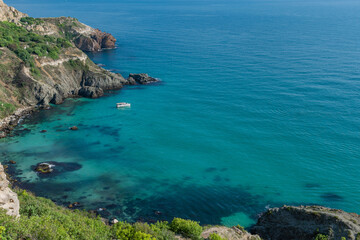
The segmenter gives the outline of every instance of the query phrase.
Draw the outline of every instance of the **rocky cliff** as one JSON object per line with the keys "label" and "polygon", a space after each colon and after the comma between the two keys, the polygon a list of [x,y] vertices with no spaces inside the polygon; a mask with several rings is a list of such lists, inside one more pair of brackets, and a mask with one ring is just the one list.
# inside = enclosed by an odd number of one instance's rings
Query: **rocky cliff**
{"label": "rocky cliff", "polygon": [[8,6],[0,0],[0,119],[2,119],[0,126],[0,137],[4,137],[12,127],[18,119],[24,111],[18,112],[9,118],[3,119],[18,109],[26,109],[25,113],[29,112],[29,107],[45,106],[50,103],[59,104],[67,97],[83,97],[96,98],[102,96],[105,90],[122,88],[126,84],[136,84],[140,82],[126,80],[119,74],[110,72],[94,64],[81,49],[88,51],[98,51],[104,48],[115,48],[115,38],[111,35],[90,27],[73,18],[67,17],[34,19]]}
{"label": "rocky cliff", "polygon": [[288,206],[270,209],[266,212],[262,214],[257,223],[252,229],[251,232],[260,235],[263,240],[273,240],[277,239],[282,240],[292,239],[303,240],[309,240],[314,239],[320,234],[330,240],[356,240],[360,239],[360,215],[353,213],[348,213],[341,210],[337,210],[318,206],[300,206],[298,207]]}
{"label": "rocky cliff", "polygon": [[7,5],[1,0],[0,1],[0,21],[19,22],[21,18],[26,17],[27,17],[27,14],[22,13],[14,8]]}
{"label": "rocky cliff", "polygon": [[6,175],[4,171],[4,167],[0,164],[0,208],[4,209],[8,215],[14,216],[16,217],[20,216],[19,213],[20,206],[17,194],[12,191],[9,187],[9,182],[6,177]]}

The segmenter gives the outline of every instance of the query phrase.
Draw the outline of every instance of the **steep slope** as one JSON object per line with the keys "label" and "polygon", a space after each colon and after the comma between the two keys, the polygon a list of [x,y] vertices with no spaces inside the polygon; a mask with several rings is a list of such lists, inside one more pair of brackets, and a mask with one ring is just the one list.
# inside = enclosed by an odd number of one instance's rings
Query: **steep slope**
{"label": "steep slope", "polygon": [[[0,23],[0,120],[0,137],[4,137],[12,128],[22,114],[18,109],[26,109],[26,113],[30,111],[28,107],[45,106],[50,103],[57,104],[61,103],[65,98],[78,96],[94,98],[102,96],[105,90],[122,88],[124,84],[130,84],[121,75],[110,72],[94,64],[75,44],[76,43],[86,50],[97,51],[105,47],[115,47],[115,40],[112,36],[81,23],[77,19],[63,17],[38,19],[32,18],[5,4],[0,0],[0,19],[5,20]],[[9,118],[5,118],[16,111],[16,115]]]}

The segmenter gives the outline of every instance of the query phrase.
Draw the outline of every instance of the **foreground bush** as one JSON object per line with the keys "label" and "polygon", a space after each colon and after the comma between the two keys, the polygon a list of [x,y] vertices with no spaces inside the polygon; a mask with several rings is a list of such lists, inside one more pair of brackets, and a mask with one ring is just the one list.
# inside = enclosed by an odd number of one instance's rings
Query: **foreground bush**
{"label": "foreground bush", "polygon": [[185,237],[191,238],[191,239],[195,240],[199,239],[203,229],[202,228],[199,224],[199,223],[194,221],[181,219],[179,218],[174,218],[170,225],[170,229],[174,232],[182,235]]}
{"label": "foreground bush", "polygon": [[[168,222],[158,222],[153,224],[143,223],[138,223],[132,224],[124,222],[119,222],[112,226],[106,225],[101,219],[85,211],[71,210],[57,205],[50,200],[36,196],[23,190],[18,190],[17,192],[20,202],[20,213],[21,217],[17,219],[13,217],[6,215],[4,211],[0,211],[0,240],[18,239],[55,240],[67,240],[74,239],[79,240],[108,240],[112,239],[127,240],[176,240],[175,232],[191,239],[199,239],[202,232],[202,228],[197,222],[175,218],[170,225]],[[213,236],[212,240],[222,240]]]}
{"label": "foreground bush", "polygon": [[110,226],[105,225],[99,218],[95,218],[85,211],[72,211],[56,205],[50,200],[42,198],[36,197],[24,191],[18,193],[21,206],[20,211],[21,217],[18,219],[8,216],[3,212],[0,213],[0,225],[5,227],[5,231],[2,231],[2,239],[85,239],[112,239]]}

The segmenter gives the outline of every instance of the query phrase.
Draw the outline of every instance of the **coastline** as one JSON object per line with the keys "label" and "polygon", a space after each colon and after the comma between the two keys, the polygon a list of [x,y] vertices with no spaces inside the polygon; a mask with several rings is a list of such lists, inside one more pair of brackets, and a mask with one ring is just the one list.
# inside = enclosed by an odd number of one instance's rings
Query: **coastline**
{"label": "coastline", "polygon": [[[256,218],[258,222],[245,230],[239,226],[240,227],[222,227],[218,226],[216,227],[204,226],[202,236],[205,239],[214,240],[221,240],[217,238],[214,239],[209,236],[214,232],[220,235],[223,239],[222,240],[228,239],[229,240],[250,240],[257,239],[250,234],[245,231],[247,230],[252,232],[250,233],[261,235],[261,238],[265,240],[288,239],[315,240],[324,239],[328,240],[332,239],[341,240],[347,239],[356,240],[360,239],[360,216],[355,213],[348,213],[341,210],[332,209],[324,207],[318,206],[284,206],[282,207],[269,209],[261,214],[259,212],[259,218]],[[20,125],[24,124],[23,119],[33,115],[37,115],[39,111],[42,111],[48,107],[47,103],[43,105],[34,105],[27,107],[22,107],[18,109],[13,113],[9,116],[0,120],[0,140],[7,137],[10,138],[14,136],[18,136],[18,130],[26,129]],[[4,158],[3,167],[0,162],[0,171],[5,168],[5,171],[7,171],[7,178],[12,184],[12,188],[14,192],[18,194],[19,198],[23,200],[26,196],[26,187],[20,187],[23,186],[21,180],[14,177],[17,174],[11,171],[15,171],[18,167],[20,171],[22,165],[27,161],[21,162],[21,158],[14,158],[7,156],[3,153]],[[51,92],[51,94],[54,94],[55,104],[62,104],[63,101],[68,98],[77,98],[96,95],[96,97],[101,97],[102,93],[113,90],[122,88],[111,88],[107,89],[102,86],[93,88],[93,83],[97,81],[96,79],[91,84],[89,80],[89,84],[92,86],[84,85],[78,85],[83,88],[84,94],[80,95],[78,86],[74,87],[71,91],[75,91],[73,95],[59,95],[55,95],[58,93]],[[74,202],[74,200],[79,201],[83,201],[80,194],[80,197],[72,198],[66,203],[65,201],[59,200],[63,194],[68,194],[60,190],[55,187],[54,194],[47,198],[49,202],[51,201],[55,203],[57,207],[64,209],[68,213],[74,214],[78,214],[83,210],[77,211],[82,207],[79,207],[77,202]],[[66,129],[62,131],[64,131],[71,136],[71,134],[77,135],[77,137],[84,137],[85,127],[82,129],[82,122],[76,121],[76,116],[74,121],[75,125],[79,123],[79,129],[80,131],[76,133],[68,130],[68,126],[67,122],[61,124],[61,128]],[[49,134],[41,134],[38,127],[36,131],[32,131],[38,136],[41,136],[37,139],[42,139],[45,141],[50,139],[51,131],[54,129],[50,127],[43,128],[47,129]],[[212,166],[211,158],[205,160],[208,168],[207,172],[203,175],[209,178],[214,175],[210,173],[216,171],[215,166]],[[26,140],[22,140],[22,133],[20,133],[19,137],[15,137],[15,141],[9,140],[10,142],[14,142],[18,140],[20,142],[18,145],[14,144],[11,148],[16,151],[20,151],[23,143],[25,144]],[[104,217],[101,221],[107,226],[114,224],[117,219],[113,219],[109,217]],[[124,85],[142,84],[133,77],[129,76],[126,80],[127,81]],[[342,194],[338,195],[329,193],[329,198],[332,197],[336,199],[333,201],[339,201],[343,200],[348,201],[346,195],[342,200]],[[318,188],[320,193],[321,189],[316,181],[308,183],[303,183],[309,185],[308,189],[309,188],[315,188],[315,192]],[[216,209],[209,207],[205,203],[205,211],[210,211],[213,217],[216,213]],[[219,172],[217,181],[221,180],[221,178],[225,178],[227,174],[230,175],[230,172]],[[150,164],[151,164],[150,168],[156,164],[156,156],[148,159]],[[47,159],[43,158],[38,158],[33,161],[52,161],[51,155]],[[109,158],[104,157],[102,154],[98,159],[100,163],[105,161],[109,161]],[[101,216],[96,210],[98,208],[87,208],[90,209],[96,209],[92,211],[91,210],[87,211],[94,215]],[[223,201],[222,197],[217,197],[217,199],[213,198],[207,202],[217,202],[220,198],[219,202]],[[165,215],[164,212],[156,212],[163,209],[152,208],[154,209],[154,214]],[[144,219],[139,218],[135,221],[145,222],[145,224],[153,223]],[[147,202],[140,202],[139,207],[147,208]],[[245,165],[244,170],[249,172],[252,168],[251,165]],[[111,133],[103,131],[99,130],[101,134],[100,136],[102,137],[106,134],[110,135]],[[201,214],[203,209],[201,209],[199,204],[194,204],[199,211],[197,211]],[[115,186],[115,182],[108,181],[110,180],[105,178],[107,185],[114,184]],[[243,207],[241,200],[238,199],[234,205],[236,204]],[[85,123],[86,127],[91,127],[98,125],[96,124],[86,124]],[[206,192],[211,194],[215,193],[214,188]],[[180,235],[176,237],[178,240],[186,239]],[[108,50],[112,50],[113,48],[99,49],[98,51]],[[109,104],[111,112],[111,107],[114,102],[114,98]],[[65,142],[65,138],[62,134],[60,141]],[[18,161],[18,166],[15,162],[11,163],[10,159]],[[270,204],[267,206],[280,206],[280,204]],[[166,202],[168,206],[176,206],[176,202],[172,205],[172,203],[169,204]],[[102,192],[98,195],[106,196],[106,192]],[[173,212],[174,217],[179,216],[179,213]],[[65,62],[65,65],[67,61],[62,61],[60,64],[60,68]],[[231,213],[237,213],[237,210],[231,209]],[[193,217],[189,217],[189,219],[196,220],[197,216]],[[57,201],[54,199],[58,196],[54,195],[59,193],[59,197]],[[190,178],[186,175],[183,180],[185,184],[186,178]],[[303,192],[299,191],[295,193],[300,193],[307,194],[308,192]],[[304,203],[304,201],[300,201],[294,204],[299,204]],[[188,191],[181,195],[190,195]],[[107,207],[106,204],[96,206],[103,207]],[[26,218],[29,216],[24,213],[22,216]],[[325,206],[329,206],[326,202],[321,204]],[[136,101],[128,100],[135,105]],[[51,151],[56,149],[54,148],[49,149],[45,151]],[[117,201],[120,198],[114,195],[114,197]],[[183,212],[192,212],[185,209],[184,208]],[[112,188],[109,192],[116,193]],[[249,198],[247,201],[252,203],[252,199]],[[51,63],[46,65],[39,63],[42,65],[47,66],[52,65]],[[79,185],[72,188],[74,189],[78,189]],[[286,198],[281,198],[283,199],[280,203],[284,202]],[[356,201],[352,201],[351,203],[356,205]],[[340,206],[336,208],[346,209],[344,206],[344,208]],[[81,62],[86,62],[86,59],[82,59]],[[24,136],[26,133],[28,129],[27,128],[24,132]],[[5,151],[3,152],[7,152],[6,145],[5,143]],[[124,169],[119,168],[119,171],[124,171]],[[115,173],[111,175],[109,171],[108,176],[117,174]],[[194,197],[199,197],[201,196],[195,194]],[[101,64],[96,64],[97,66],[102,67]],[[290,150],[296,153],[296,149]],[[271,175],[271,179],[276,177],[273,175]],[[27,203],[21,205],[27,207]],[[123,184],[122,182],[119,182],[119,186]],[[265,192],[261,192],[261,194],[268,194]],[[64,121],[62,113],[61,115],[62,120]],[[112,203],[115,203],[115,200],[112,200],[111,199]],[[49,123],[46,119],[45,124]],[[167,128],[166,133],[170,132]],[[48,186],[52,183],[47,182]],[[47,194],[42,194],[41,195],[39,191],[39,196]],[[100,168],[95,171],[99,172]],[[164,192],[161,192],[162,195],[164,196]],[[320,202],[314,201],[315,204]],[[119,217],[120,220],[125,218]],[[0,227],[4,224],[1,222]],[[156,174],[156,170],[152,173]],[[55,239],[55,235],[54,237],[49,239]],[[55,65],[59,65],[56,63],[52,64]],[[7,138],[2,140],[7,141]],[[81,163],[81,158],[78,162]],[[236,165],[231,167],[236,168]],[[225,203],[223,208],[226,208]],[[91,240],[91,237],[86,238]],[[115,72],[110,70],[109,70],[109,72]],[[92,116],[89,114],[85,116]],[[37,147],[35,144],[33,148]],[[168,158],[172,161],[174,159]],[[123,224],[121,221],[119,225]],[[7,226],[6,226],[6,228],[12,228]],[[93,127],[90,131],[94,130]],[[122,130],[128,130],[127,128]],[[175,160],[179,160],[176,157]],[[298,170],[299,168],[293,168]],[[136,191],[140,191],[137,188]],[[136,226],[136,222],[133,226]],[[43,237],[38,239],[44,239]],[[104,106],[101,104],[97,104],[99,105]],[[114,216],[119,216],[117,215],[111,215]],[[81,239],[79,238],[73,238],[76,239]],[[27,126],[26,126],[28,128],[32,128]],[[280,195],[280,190],[278,194]],[[28,193],[31,195],[33,193]],[[312,201],[307,201],[310,203]],[[354,211],[359,211],[355,209]],[[2,0],[0,0],[1,4]],[[84,130],[83,132],[80,130]],[[116,158],[112,158],[111,160]],[[28,161],[29,163],[32,161]],[[269,171],[271,170],[269,167]],[[83,204],[79,204],[80,206]],[[132,218],[135,220],[136,218]],[[114,237],[111,239],[115,239]],[[224,185],[223,183],[219,182]],[[194,191],[197,192],[201,191]]]}
{"label": "coastline", "polygon": [[22,120],[32,114],[36,109],[35,107],[29,106],[30,107],[25,107],[18,109],[13,113],[5,118],[0,120],[0,139],[9,136],[14,128],[19,125]]}

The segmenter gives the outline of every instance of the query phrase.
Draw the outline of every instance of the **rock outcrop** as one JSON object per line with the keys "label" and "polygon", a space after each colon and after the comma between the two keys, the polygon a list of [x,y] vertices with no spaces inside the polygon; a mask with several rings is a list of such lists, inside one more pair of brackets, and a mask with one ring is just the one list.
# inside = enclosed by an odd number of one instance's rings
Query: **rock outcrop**
{"label": "rock outcrop", "polygon": [[1,0],[0,1],[0,21],[19,22],[21,18],[28,16],[28,15],[23,13],[19,11],[14,8],[7,5]]}
{"label": "rock outcrop", "polygon": [[81,35],[74,40],[75,45],[80,49],[84,51],[92,52],[99,51],[102,49],[110,49],[115,48],[116,39],[110,34],[108,33],[103,32],[96,28],[94,32],[90,33],[90,37],[85,35]]}
{"label": "rock outcrop", "polygon": [[128,79],[129,84],[148,84],[152,83],[159,82],[159,80],[155,78],[151,77],[148,74],[144,73],[136,74],[130,73]]}
{"label": "rock outcrop", "polygon": [[36,19],[39,21],[22,21],[21,24],[23,26],[28,30],[41,35],[45,35],[57,37],[61,37],[66,36],[66,38],[74,43],[76,47],[83,51],[92,52],[100,51],[103,49],[110,49],[115,48],[116,40],[110,33],[102,32],[101,30],[93,28],[87,25],[80,22],[76,18],[66,17],[58,17],[56,18],[42,18]]}
{"label": "rock outcrop", "polygon": [[0,164],[0,208],[5,209],[7,214],[13,216],[18,217],[21,215],[19,214],[20,204],[17,195],[17,194],[12,191],[9,187],[9,182],[4,171],[4,167]]}
{"label": "rock outcrop", "polygon": [[257,223],[250,232],[260,235],[262,239],[267,240],[297,239],[298,240],[311,240],[318,234],[327,235],[329,239],[340,240],[344,239],[351,240],[356,240],[360,238],[360,216],[354,213],[348,213],[341,210],[337,210],[318,206],[301,206],[297,207],[287,206],[282,206],[284,207],[270,209],[266,212],[262,214]]}
{"label": "rock outcrop", "polygon": [[228,240],[261,240],[261,238],[257,235],[253,235],[244,230],[237,227],[227,228],[229,227],[219,226],[214,226],[204,230],[201,236],[205,239],[209,239],[210,235],[214,233],[218,234],[221,237]]}

